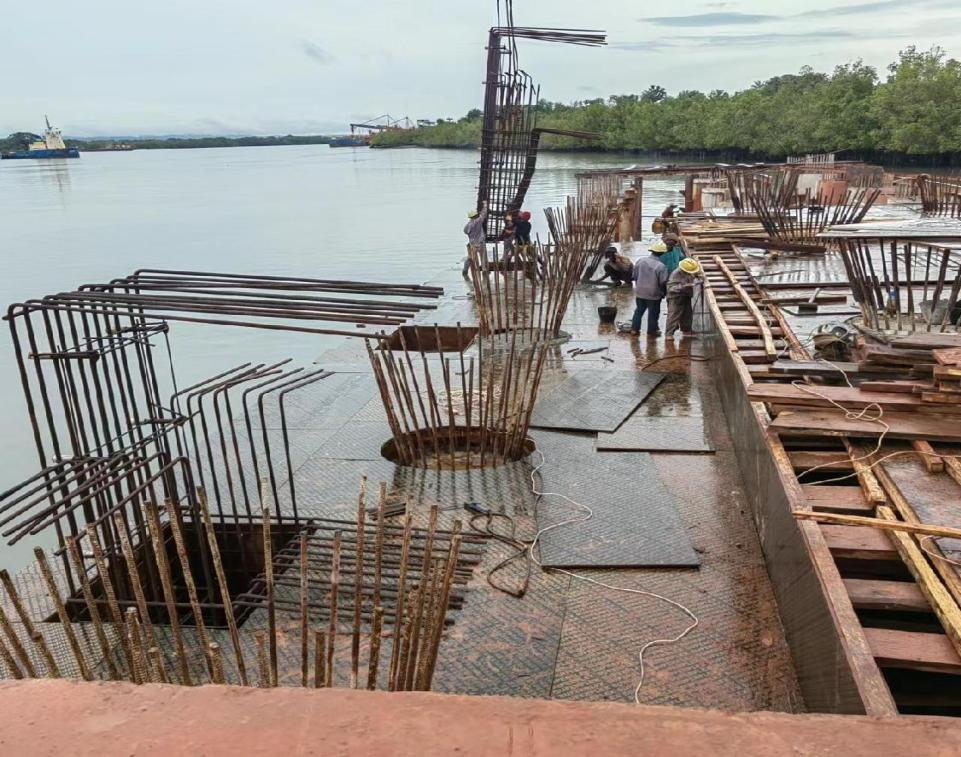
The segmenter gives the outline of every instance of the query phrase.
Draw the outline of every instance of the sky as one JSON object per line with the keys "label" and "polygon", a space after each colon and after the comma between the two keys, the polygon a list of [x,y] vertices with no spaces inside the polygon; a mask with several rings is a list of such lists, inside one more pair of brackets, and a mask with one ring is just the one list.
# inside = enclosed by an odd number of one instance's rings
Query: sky
{"label": "sky", "polygon": [[[136,4],[125,0],[47,0],[43,3],[5,2],[3,43],[0,48],[0,135],[22,130],[40,131],[45,113],[70,136],[190,134],[297,134],[344,133],[349,123],[383,115],[418,118],[458,117],[481,104],[487,28],[496,23],[496,0],[165,0]],[[541,97],[562,102],[638,92],[655,83],[674,93],[687,89],[744,89],[755,81],[809,66],[825,71],[859,58],[883,71],[904,47],[941,45],[952,57],[961,57],[961,2],[957,0],[759,0],[646,2],[632,0],[514,0],[517,25],[599,29],[608,32],[608,47],[599,49],[530,42],[521,43],[521,64],[541,85]]]}

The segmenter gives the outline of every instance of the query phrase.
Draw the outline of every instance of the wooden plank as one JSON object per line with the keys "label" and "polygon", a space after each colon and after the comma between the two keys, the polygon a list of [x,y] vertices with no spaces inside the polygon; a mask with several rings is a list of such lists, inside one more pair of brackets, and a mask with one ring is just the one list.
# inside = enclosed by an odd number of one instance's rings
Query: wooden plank
{"label": "wooden plank", "polygon": [[[876,467],[876,474],[902,520],[915,523],[923,522],[956,525],[961,521],[961,498],[958,485],[950,475],[928,473],[915,457],[902,455],[886,460]],[[933,559],[933,565],[956,602],[961,603],[961,570],[944,559]],[[924,550],[955,560],[961,559],[961,551],[955,546],[959,543],[954,540],[932,540],[925,540]],[[886,447],[881,454],[889,453]]]}
{"label": "wooden plank", "polygon": [[939,473],[945,471],[945,464],[943,458],[937,454],[929,442],[922,440],[915,440],[911,443],[913,449],[917,452],[920,459],[929,473]]}
{"label": "wooden plank", "polygon": [[853,605],[856,609],[917,612],[930,612],[932,608],[915,582],[901,581],[858,579],[844,579],[843,581]]}
{"label": "wooden plank", "polygon": [[765,345],[765,351],[769,357],[774,358],[777,353],[772,332],[764,316],[749,295],[737,281],[733,273],[724,262],[720,256],[714,256],[714,261],[721,269],[745,305],[750,311],[756,322]]}
{"label": "wooden plank", "polygon": [[[757,326],[747,326],[733,325],[728,328],[733,336],[754,336],[763,335],[761,328]],[[782,330],[779,328],[772,328],[768,330],[771,335],[775,337],[779,337],[783,336]]]}
{"label": "wooden plank", "polygon": [[888,534],[882,531],[855,526],[833,525],[820,525],[825,540],[834,558],[843,558],[873,560],[892,560],[897,559],[897,551]]}
{"label": "wooden plank", "polygon": [[845,386],[813,386],[790,384],[769,384],[755,384],[748,388],[748,395],[751,400],[788,405],[798,405],[816,407],[834,407],[841,405],[850,409],[862,409],[871,405],[878,405],[885,409],[904,412],[913,410],[921,405],[921,399],[913,394],[873,392]]}
{"label": "wooden plank", "polygon": [[[956,652],[961,656],[961,609],[929,564],[926,558],[912,537],[902,531],[896,531],[892,535],[899,553],[915,579],[919,588],[930,604]],[[887,507],[878,507],[878,518],[894,523],[898,522],[893,510]],[[902,524],[918,528],[917,524]]]}
{"label": "wooden plank", "polygon": [[[853,514],[867,514],[873,512],[874,506],[868,503],[860,487],[839,485],[824,485],[802,484],[802,489],[806,499],[806,504],[812,509],[831,512],[841,512]],[[850,465],[850,458],[845,461]]]}
{"label": "wooden plank", "polygon": [[788,456],[794,470],[801,471],[816,468],[820,470],[847,472],[853,471],[853,465],[846,451],[823,451],[789,450]]}
{"label": "wooden plank", "polygon": [[924,439],[930,441],[961,442],[961,425],[956,418],[942,416],[901,413],[885,413],[882,424],[872,421],[847,418],[843,412],[824,409],[816,411],[797,410],[782,413],[770,423],[779,433],[794,436],[822,435],[843,437],[847,436],[873,438],[884,432],[887,437],[905,439]]}
{"label": "wooden plank", "polygon": [[877,363],[885,365],[898,365],[915,367],[919,365],[933,365],[933,360],[929,351],[902,348],[900,349],[880,344],[869,343],[861,347],[862,362],[871,363]]}
{"label": "wooden plank", "polygon": [[[786,296],[766,299],[764,302],[774,305],[791,305],[799,303],[808,303],[813,302],[819,304],[846,304],[848,300],[848,295],[841,294],[835,295],[818,295],[813,300],[810,296],[802,295]],[[763,289],[763,282],[761,286]]]}
{"label": "wooden plank", "polygon": [[920,399],[922,403],[937,404],[953,406],[956,405],[961,405],[961,394],[955,394],[932,392],[921,392]]}
{"label": "wooden plank", "polygon": [[926,633],[874,628],[865,628],[864,633],[870,647],[879,665],[890,668],[903,668],[940,673],[961,674],[961,658],[944,634]]}
{"label": "wooden plank", "polygon": [[851,458],[852,465],[857,476],[858,482],[868,502],[873,505],[883,504],[887,502],[886,494],[876,477],[871,462],[871,449],[845,438],[844,443],[846,449]]}
{"label": "wooden plank", "polygon": [[[798,510],[792,513],[797,520],[811,520],[824,523],[869,527],[892,532],[950,538],[961,538],[961,529],[952,527],[907,522],[898,520],[893,515],[889,518],[873,517],[823,512],[803,511]],[[883,508],[890,512],[890,508],[880,506],[878,512]]]}
{"label": "wooden plank", "polygon": [[861,364],[846,362],[828,363],[818,360],[778,360],[771,364],[771,370],[793,376],[830,376],[840,379],[843,373],[854,376],[861,372]]}
{"label": "wooden plank", "polygon": [[951,349],[961,347],[961,334],[951,333],[925,332],[917,332],[913,334],[892,340],[891,345],[897,348],[912,349]]}
{"label": "wooden plank", "polygon": [[933,355],[937,363],[943,366],[957,366],[961,365],[961,347],[954,347],[950,348],[934,349]]}
{"label": "wooden plank", "polygon": [[923,390],[933,390],[933,386],[930,382],[920,381],[896,380],[867,380],[859,383],[858,386],[861,390],[876,392],[909,393],[919,393]]}
{"label": "wooden plank", "polygon": [[[933,369],[932,373],[936,379],[942,379],[948,382],[957,381],[955,380],[961,379],[961,367],[954,365],[936,365]],[[941,351],[933,351],[937,353]]]}
{"label": "wooden plank", "polygon": [[765,350],[751,350],[739,349],[739,355],[743,361],[748,364],[764,364],[770,362],[771,358],[766,352]]}

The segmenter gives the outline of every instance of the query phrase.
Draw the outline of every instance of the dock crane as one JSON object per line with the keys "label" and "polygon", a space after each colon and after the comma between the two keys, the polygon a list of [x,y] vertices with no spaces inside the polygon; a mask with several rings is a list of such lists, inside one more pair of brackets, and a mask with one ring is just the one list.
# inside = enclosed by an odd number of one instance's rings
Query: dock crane
{"label": "dock crane", "polygon": [[397,129],[409,129],[414,127],[414,124],[408,116],[396,120],[387,113],[362,123],[350,123],[351,134],[356,133],[356,130],[365,129],[370,133],[375,131],[379,131]]}

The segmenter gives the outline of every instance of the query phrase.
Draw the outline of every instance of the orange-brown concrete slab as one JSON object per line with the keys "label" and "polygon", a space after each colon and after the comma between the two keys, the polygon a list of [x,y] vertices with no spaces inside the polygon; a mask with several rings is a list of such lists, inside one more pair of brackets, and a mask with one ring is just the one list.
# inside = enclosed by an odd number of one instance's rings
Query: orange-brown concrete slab
{"label": "orange-brown concrete slab", "polygon": [[961,721],[945,718],[908,718],[876,719],[855,716],[791,715],[770,713],[728,714],[715,711],[605,703],[581,703],[413,693],[396,694],[343,690],[280,689],[266,690],[216,686],[188,687],[40,680],[0,683],[0,753],[28,757],[36,755],[292,755],[389,755],[399,757],[502,755],[566,757],[576,755],[731,755],[764,757],[844,754],[848,757],[890,755],[953,755],[961,753]]}

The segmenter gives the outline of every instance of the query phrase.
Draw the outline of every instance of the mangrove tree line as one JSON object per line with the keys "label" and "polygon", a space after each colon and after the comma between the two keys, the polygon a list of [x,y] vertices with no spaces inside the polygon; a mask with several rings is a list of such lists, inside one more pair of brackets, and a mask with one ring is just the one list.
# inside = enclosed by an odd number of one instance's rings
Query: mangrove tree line
{"label": "mangrove tree line", "polygon": [[[538,104],[540,126],[599,133],[601,141],[592,143],[550,136],[543,139],[544,146],[559,149],[585,149],[696,152],[771,157],[805,153],[837,151],[864,155],[961,156],[961,62],[947,57],[940,47],[921,52],[912,46],[901,52],[882,81],[876,70],[860,61],[838,66],[830,75],[805,67],[797,74],[777,76],[732,94],[718,89],[708,93],[690,90],[671,95],[655,84],[638,94],[626,94],[565,104],[543,101]],[[476,147],[480,144],[481,112],[474,109],[462,118],[418,129],[382,133],[374,139],[374,146]]]}

